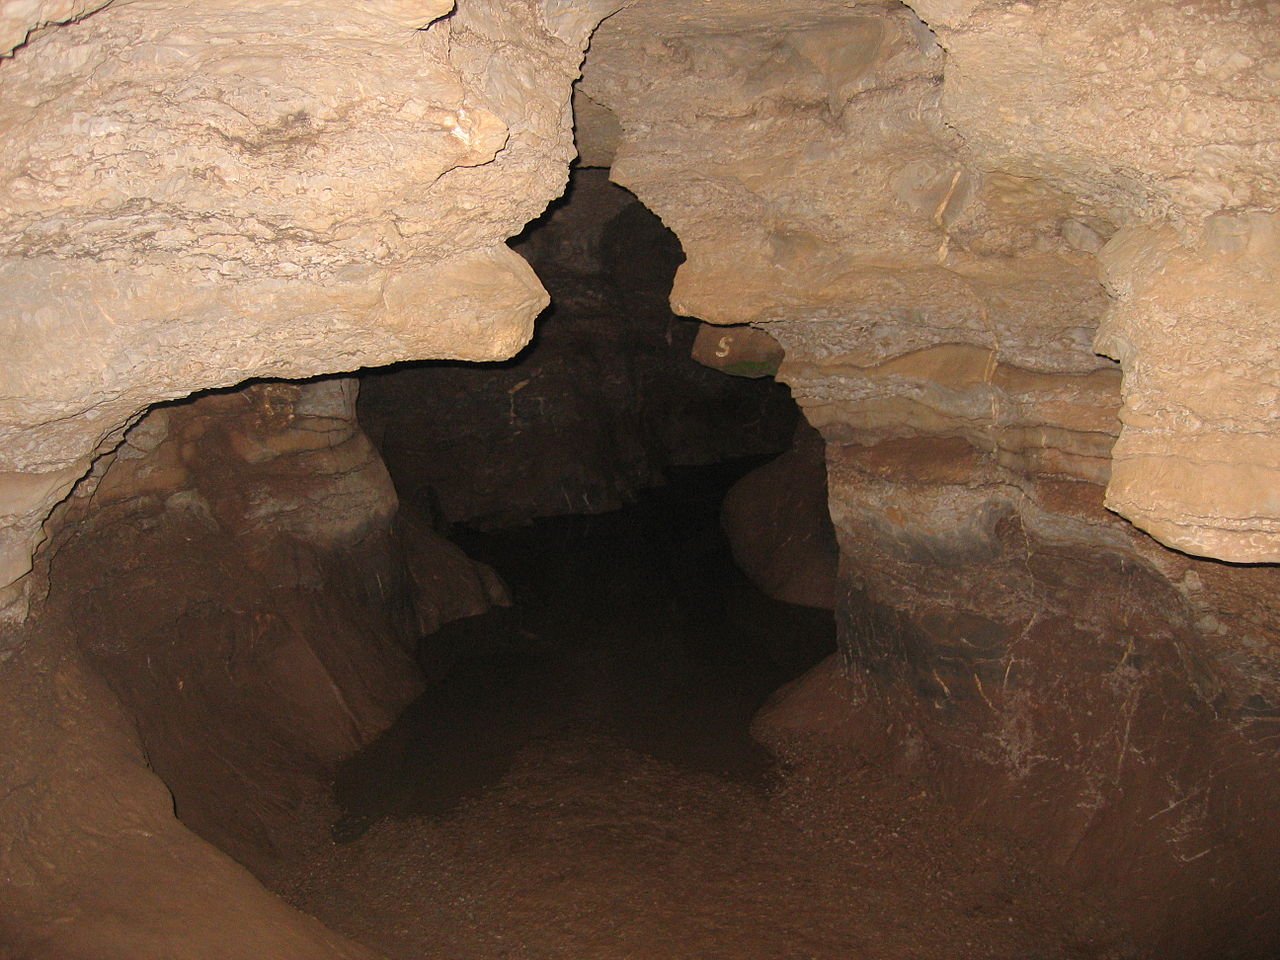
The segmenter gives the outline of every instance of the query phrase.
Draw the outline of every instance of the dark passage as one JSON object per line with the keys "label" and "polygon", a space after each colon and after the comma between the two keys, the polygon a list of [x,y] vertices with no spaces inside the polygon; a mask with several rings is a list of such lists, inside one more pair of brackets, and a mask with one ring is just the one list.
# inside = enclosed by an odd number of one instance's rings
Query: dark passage
{"label": "dark passage", "polygon": [[333,831],[337,840],[351,840],[379,816],[444,815],[504,776],[517,753],[532,741],[588,733],[680,767],[762,786],[774,764],[771,757],[749,734],[750,719],[769,694],[835,649],[832,613],[778,602],[757,591],[734,565],[719,520],[719,506],[729,485],[759,460],[675,471],[670,485],[647,492],[626,509],[603,515],[548,518],[522,527],[491,532],[455,530],[453,536],[471,555],[492,565],[512,587],[514,606],[447,625],[424,640],[420,660],[432,684],[388,734],[344,767],[336,791],[345,813]]}
{"label": "dark passage", "polygon": [[[406,532],[433,526],[507,581],[513,604],[432,629],[419,649],[428,688],[391,730],[340,769],[334,841],[277,885],[297,906],[390,958],[709,960],[1124,957],[1105,914],[1055,886],[1009,838],[960,821],[932,783],[853,759],[800,752],[783,764],[751,737],[753,720],[776,690],[836,649],[832,605],[835,544],[828,520],[822,438],[794,429],[798,413],[781,383],[727,377],[691,361],[696,326],[671,314],[666,301],[681,253],[674,236],[600,172],[578,172],[569,196],[518,244],[547,283],[556,304],[528,352],[499,368],[430,363],[372,374],[363,379],[360,420],[381,451],[396,485]],[[735,553],[752,580],[735,567],[720,519],[725,493],[747,471],[723,512]],[[886,740],[914,736],[911,730],[884,730]],[[769,597],[784,596],[819,606],[792,606]]]}

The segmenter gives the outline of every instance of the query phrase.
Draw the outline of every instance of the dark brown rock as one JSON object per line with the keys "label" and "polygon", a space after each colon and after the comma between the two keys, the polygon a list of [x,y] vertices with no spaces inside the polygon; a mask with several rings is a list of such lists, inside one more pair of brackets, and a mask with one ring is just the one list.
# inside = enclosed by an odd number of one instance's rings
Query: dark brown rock
{"label": "dark brown rock", "polygon": [[1086,482],[1020,479],[961,443],[919,438],[866,446],[832,445],[828,453],[833,513],[842,550],[836,609],[843,653],[778,696],[756,722],[759,735],[791,755],[835,749],[928,780],[968,815],[1036,845],[1079,882],[1112,898],[1158,955],[1263,957],[1274,951],[1276,931],[1266,906],[1280,898],[1273,864],[1280,853],[1280,830],[1272,817],[1275,755],[1267,740],[1273,708],[1265,659],[1241,658],[1212,635],[1214,622],[1254,622],[1264,594],[1276,590],[1276,569],[1247,570],[1167,555],[1102,508],[1102,489]]}
{"label": "dark brown rock", "polygon": [[[62,509],[46,594],[23,630],[21,649],[0,670],[3,733],[16,751],[5,759],[4,782],[23,786],[0,797],[0,830],[11,840],[0,851],[0,871],[18,880],[25,919],[0,911],[0,943],[21,945],[21,956],[356,958],[372,956],[275,900],[245,869],[267,879],[282,861],[326,838],[330,819],[329,782],[336,764],[385,729],[423,685],[413,654],[420,634],[506,599],[500,580],[411,515],[392,523],[398,504],[384,466],[354,421],[354,382],[263,383],[156,409],[133,428],[120,449]],[[128,917],[128,934],[116,937],[103,926]],[[57,919],[68,910],[83,918],[70,926]]]}
{"label": "dark brown rock", "polygon": [[823,439],[805,423],[797,430],[794,448],[740,480],[729,492],[722,507],[722,524],[730,540],[735,562],[766,594],[786,602],[829,609],[835,606],[835,577],[838,557],[836,541],[828,510]]}

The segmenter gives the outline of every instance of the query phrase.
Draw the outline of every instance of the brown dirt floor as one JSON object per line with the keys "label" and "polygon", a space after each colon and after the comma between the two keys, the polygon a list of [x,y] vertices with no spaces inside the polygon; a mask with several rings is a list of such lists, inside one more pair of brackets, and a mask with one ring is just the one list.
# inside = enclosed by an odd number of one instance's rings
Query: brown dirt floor
{"label": "brown dirt floor", "polygon": [[517,595],[516,611],[453,628],[423,654],[441,678],[390,734],[346,768],[336,794],[347,812],[333,832],[339,840],[273,882],[291,902],[356,940],[396,958],[609,958],[798,958],[921,958],[1117,958],[1138,956],[1106,909],[1036,868],[1031,852],[963,821],[921,783],[816,760],[783,769],[746,736],[750,717],[769,692],[825,654],[831,642],[829,614],[778,605],[755,593],[721,563],[724,546],[695,496],[657,513],[555,521],[465,546],[508,577]]}
{"label": "brown dirt floor", "polygon": [[901,785],[813,770],[783,776],[770,788],[736,782],[643,755],[581,728],[528,743],[501,781],[448,815],[381,821],[355,843],[335,846],[304,866],[289,884],[290,900],[354,939],[397,958],[743,958],[1073,958],[1126,956],[1119,934],[1095,907],[1079,902],[1031,869],[1020,852],[954,821],[924,792],[902,797]]}

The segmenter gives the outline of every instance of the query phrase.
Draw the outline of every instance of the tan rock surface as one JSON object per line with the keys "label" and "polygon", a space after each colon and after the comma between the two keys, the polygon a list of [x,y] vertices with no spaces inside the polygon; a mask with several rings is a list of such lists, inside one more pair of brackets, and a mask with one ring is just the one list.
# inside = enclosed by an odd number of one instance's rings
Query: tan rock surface
{"label": "tan rock surface", "polygon": [[[843,660],[778,702],[760,729],[780,744],[794,728],[944,781],[1002,828],[1020,831],[1118,894],[1147,935],[1188,942],[1214,917],[1213,949],[1272,935],[1251,902],[1277,896],[1264,864],[1280,847],[1265,808],[1277,761],[1262,732],[1280,707],[1280,646],[1268,612],[1278,573],[1194,560],[1174,550],[1235,561],[1278,561],[1277,491],[1276,210],[1280,42],[1270,5],[918,0],[905,7],[814,2],[759,5],[715,0],[682,17],[669,2],[638,3],[607,21],[594,38],[581,89],[622,123],[613,172],[678,233],[688,256],[671,295],[674,308],[714,324],[749,324],[765,330],[786,352],[778,373],[827,440],[829,502],[842,557],[835,594]],[[1192,819],[1164,820],[1165,811],[1214,792]]]}
{"label": "tan rock surface", "polygon": [[[831,436],[936,434],[965,436],[978,448],[1036,469],[1105,481],[1118,401],[1114,365],[1093,353],[1092,339],[1108,302],[1082,238],[1084,207],[1044,181],[983,171],[944,120],[938,93],[947,60],[926,29],[907,10],[813,5],[817,19],[728,30],[698,20],[661,27],[643,4],[612,18],[596,36],[583,87],[637,129],[662,133],[625,140],[612,171],[676,228],[689,255],[672,296],[677,309],[716,323],[755,323],[768,331],[787,353],[778,376],[789,384],[812,421]],[[651,54],[645,85],[629,78],[641,50]],[[718,4],[729,23],[742,7]]]}
{"label": "tan rock surface", "polygon": [[[285,4],[0,0],[0,133],[7,147],[0,158],[0,339],[0,609],[0,683],[4,688],[0,869],[11,887],[0,912],[0,942],[27,957],[367,958],[372,955],[288,908],[192,829],[260,870],[322,811],[311,809],[329,765],[384,727],[419,681],[404,648],[416,632],[500,598],[501,583],[422,531],[387,532],[396,501],[383,466],[351,419],[353,395],[342,383],[268,384],[142,415],[150,405],[253,378],[306,376],[417,357],[505,358],[525,343],[547,296],[529,267],[504,244],[561,190],[572,153],[567,105],[587,33],[609,4],[463,1]],[[32,551],[47,540],[36,577],[29,574]]]}
{"label": "tan rock surface", "polygon": [[[0,134],[8,145],[0,165],[0,193],[6,213],[0,232],[0,287],[7,292],[0,333],[9,348],[0,376],[0,584],[23,576],[50,508],[149,403],[258,376],[299,377],[418,357],[503,358],[523,346],[548,298],[528,266],[502,243],[560,192],[572,151],[567,104],[594,7],[548,12],[538,3],[463,2],[450,17],[451,2],[314,3],[269,7],[230,1],[195,6],[140,0],[112,5],[75,23],[35,33],[1,68]],[[85,5],[8,3],[3,7],[9,34],[83,14]]]}
{"label": "tan rock surface", "polygon": [[[935,421],[939,399],[904,414],[901,380],[821,382],[814,369],[832,362],[868,367],[931,346],[971,345],[989,351],[993,368],[1086,375],[1107,368],[1092,346],[1120,360],[1125,375],[1123,429],[1109,505],[1170,546],[1231,560],[1277,560],[1270,402],[1278,361],[1266,353],[1277,315],[1269,211],[1279,198],[1280,111],[1274,84],[1280,48],[1269,7],[1212,4],[1112,4],[1083,0],[1038,4],[922,1],[913,5],[925,23],[900,8],[815,2],[770,5],[768,12],[733,0],[719,0],[679,16],[670,3],[639,3],[607,21],[595,38],[582,92],[617,115],[626,131],[612,173],[649,203],[679,234],[689,256],[672,296],[676,309],[715,323],[765,323],[786,349],[796,393],[820,403],[890,404],[889,421]],[[1038,414],[988,388],[959,401],[966,422],[1009,437],[979,446],[1011,449],[1054,470],[1106,481],[1105,445],[1122,424],[1087,428],[1096,439],[1061,454],[1061,416],[1045,418],[1046,439],[1037,439]],[[1106,260],[1109,300],[1097,286],[1099,253]],[[1255,408],[1242,419],[1233,409],[1248,397]],[[1010,407],[1024,409],[1013,424],[1001,424]],[[992,415],[974,416],[985,392]],[[1133,248],[1182,250],[1176,258]]]}
{"label": "tan rock surface", "polygon": [[672,278],[683,256],[673,235],[628,192],[609,182],[604,170],[574,170],[567,194],[512,244],[532,264],[554,298],[554,307],[540,321],[536,341],[504,365],[423,364],[373,371],[362,377],[360,420],[385,459],[403,500],[444,521],[499,526],[568,513],[607,513],[633,501],[642,489],[663,484],[672,469],[779,452],[787,447],[797,414],[785,387],[766,379],[751,381],[707,370],[689,357],[699,329],[773,343],[766,334],[744,327],[730,332],[673,316],[668,301]]}
{"label": "tan rock surface", "polygon": [[[1045,845],[1092,885],[1121,892],[1162,946],[1207,932],[1259,949],[1261,905],[1275,903],[1274,722],[1280,711],[1276,568],[1231,568],[1164,548],[1234,561],[1280,561],[1277,319],[1280,41],[1274,3],[912,0],[909,7],[841,0],[636,0],[597,32],[582,90],[587,161],[606,164],[678,233],[687,254],[671,303],[711,324],[760,326],[786,353],[779,370],[827,441],[830,506],[842,552],[835,593],[845,661],[778,702],[762,730],[846,732],[855,745],[935,778],[980,814]],[[0,291],[0,588],[5,620],[25,616],[33,549],[74,535],[47,518],[79,483],[61,518],[100,498],[99,544],[121,577],[152,566],[134,547],[158,528],[211,545],[215,528],[285,546],[236,567],[238,552],[198,554],[236,575],[190,580],[223,601],[236,577],[278,575],[292,590],[317,581],[311,560],[386,523],[392,501],[379,463],[350,424],[347,394],[274,385],[246,393],[256,427],[218,432],[225,461],[257,472],[240,493],[203,493],[183,445],[210,444],[147,405],[255,377],[301,377],[413,357],[504,358],[524,343],[547,295],[505,241],[561,190],[569,157],[569,93],[587,30],[619,3],[479,0],[406,2],[286,4],[0,0]],[[171,955],[187,931],[169,908],[185,883],[226,896],[201,941],[213,957],[236,919],[271,931],[253,955],[353,956],[359,953],[263,895],[250,878],[178,827],[132,733],[80,658],[137,664],[173,624],[129,622],[109,638],[88,637],[65,593],[63,631],[83,647],[18,645],[30,630],[0,627],[4,725],[14,730],[0,805],[6,876],[16,876],[21,949],[40,956],[111,955],[101,940],[40,905],[47,890],[157,937],[118,956]],[[194,603],[195,617],[263,642],[256,692],[300,708],[303,750],[331,757],[361,740],[390,709],[359,696],[359,665],[316,636],[329,608],[301,602],[292,621],[261,629],[251,614]],[[160,713],[185,689],[165,672],[116,696]],[[106,885],[123,862],[148,877],[148,896],[127,900]],[[196,641],[167,664],[207,663],[231,677],[228,664]],[[178,737],[155,736],[157,765],[190,763]],[[293,416],[309,431],[272,427]],[[478,574],[467,598],[490,591]]]}
{"label": "tan rock surface", "polygon": [[0,56],[12,56],[15,50],[25,44],[40,31],[53,25],[61,25],[81,19],[109,5],[113,0],[3,0],[0,4]]}
{"label": "tan rock surface", "polygon": [[[1280,201],[1276,161],[1280,145],[1280,43],[1274,9],[1264,4],[1230,7],[1212,2],[1119,4],[1066,0],[1051,4],[918,4],[923,19],[934,17],[947,58],[942,106],[947,122],[963,134],[965,154],[1014,175],[1042,180],[1092,208],[1079,222],[1088,230],[1110,223],[1127,227],[1101,251],[1113,303],[1099,332],[1098,350],[1121,361],[1125,374],[1123,423],[1107,505],[1161,541],[1192,554],[1250,562],[1279,560],[1274,398],[1280,363],[1272,349],[1280,310],[1274,279],[1280,262],[1270,215]],[[1077,226],[1087,245],[1097,243]]]}
{"label": "tan rock surface", "polygon": [[1241,562],[1276,562],[1280,557],[1280,368],[1276,347],[1280,333],[1280,217],[1254,213],[1211,217],[1197,238],[1179,238],[1168,230],[1138,227],[1119,233],[1101,254],[1108,282],[1119,298],[1098,332],[1097,347],[1120,360],[1125,369],[1123,429],[1114,451],[1114,471],[1107,504],[1161,541],[1190,553]]}

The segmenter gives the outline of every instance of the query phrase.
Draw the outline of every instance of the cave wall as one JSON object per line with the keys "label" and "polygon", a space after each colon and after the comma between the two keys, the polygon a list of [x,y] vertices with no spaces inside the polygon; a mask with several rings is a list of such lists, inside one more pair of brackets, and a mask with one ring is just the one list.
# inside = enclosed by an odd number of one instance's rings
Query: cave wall
{"label": "cave wall", "polygon": [[369,372],[361,378],[360,420],[386,460],[401,497],[446,523],[503,524],[568,513],[599,513],[619,508],[643,488],[660,484],[669,468],[778,453],[788,446],[797,416],[788,389],[772,380],[725,377],[690,359],[700,324],[672,314],[668,301],[672,279],[683,257],[677,239],[627,191],[608,182],[606,170],[576,168],[567,194],[512,244],[530,262],[552,295],[553,305],[539,320],[535,340],[517,356],[504,364],[425,363]]}
{"label": "cave wall", "polygon": [[70,960],[219,957],[240,960],[293,957],[320,960],[375,960],[373,955],[269,895],[244,867],[199,838],[173,816],[173,798],[149,768],[137,732],[115,696],[74,651],[29,642],[3,663],[0,721],[7,743],[0,762],[6,793],[0,807],[0,864],[5,880],[5,895],[0,907],[0,940],[8,956]]}
{"label": "cave wall", "polygon": [[787,451],[747,474],[728,491],[721,508],[721,525],[728,538],[735,564],[764,594],[788,603],[830,610],[835,608],[839,549],[829,511],[824,440],[819,433],[802,420]]}
{"label": "cave wall", "polygon": [[[608,20],[595,35],[579,97],[614,120],[612,174],[675,229],[687,254],[671,295],[674,309],[726,328],[706,335],[728,365],[745,330],[765,331],[785,352],[777,372],[826,441],[828,501],[841,550],[835,597],[843,653],[779,699],[760,721],[759,734],[785,751],[849,750],[949,794],[960,810],[1033,842],[1124,907],[1143,940],[1174,956],[1267,955],[1275,950],[1276,779],[1280,676],[1275,529],[1276,248],[1271,247],[1277,194],[1274,14],[1259,6],[1076,3],[750,4],[719,0],[674,17],[672,4],[636,5]],[[743,362],[761,353],[743,337]]]}
{"label": "cave wall", "polygon": [[[1095,351],[1118,360],[1124,383],[1108,486],[1109,505],[1166,544],[1190,553],[1243,562],[1275,561],[1273,431],[1275,271],[1280,252],[1274,245],[1275,37],[1272,13],[1257,4],[1225,9],[1216,3],[1116,5],[1070,0],[1045,4],[923,3],[918,6],[816,2],[778,5],[763,13],[735,0],[719,0],[676,18],[667,3],[641,4],[610,20],[595,38],[582,94],[613,111],[625,131],[612,166],[614,179],[632,189],[678,233],[688,256],[671,297],[676,309],[715,323],[767,322],[777,340],[814,338],[820,345],[791,352],[870,368],[912,350],[965,345],[973,379],[990,383],[1002,365],[1024,371],[1085,374],[1112,368]],[[1080,450],[1031,437],[1011,447],[1097,457],[1097,444]],[[965,419],[1000,424],[1008,447],[1017,408],[1001,401],[989,416]],[[1052,411],[1040,411],[1033,423],[1058,424]]]}
{"label": "cave wall", "polygon": [[[1264,913],[1276,901],[1277,36],[1268,4],[914,0],[911,4],[644,0],[609,19],[594,39],[579,115],[602,134],[612,173],[677,233],[687,255],[671,303],[711,323],[762,326],[784,351],[779,369],[826,442],[829,505],[842,553],[834,594],[844,653],[777,701],[760,732],[786,750],[816,738],[928,777],[960,808],[1043,844],[1069,868],[1115,892],[1151,936],[1246,956],[1277,950]],[[79,605],[105,612],[109,586],[79,596],[76,552],[149,577],[138,560],[146,536],[201,545],[170,570],[213,571],[271,604],[315,590],[302,607],[260,629],[251,607],[212,611],[197,589],[172,599],[227,639],[336,674],[318,628],[369,601],[367,577],[329,579],[334,567],[382,569],[390,491],[354,432],[322,426],[362,479],[335,493],[326,452],[310,457],[322,491],[314,505],[270,488],[271,462],[253,459],[261,427],[195,414],[175,432],[141,413],[155,403],[254,377],[297,377],[424,356],[507,357],[527,339],[547,294],[505,241],[560,191],[570,155],[568,93],[590,28],[621,4],[475,0],[268,7],[232,1],[0,2],[0,687],[6,731],[0,853],[9,891],[0,930],[25,953],[40,956],[363,956],[276,900],[172,816],[172,797],[148,767],[184,764],[143,711],[174,695],[185,664],[232,670],[227,646],[178,646],[154,689],[139,670],[148,644],[178,636],[142,617],[103,638]],[[193,491],[168,440],[203,419],[222,421],[225,454],[258,464],[270,493],[257,503]],[[393,707],[338,702],[288,735],[316,762],[355,743]],[[778,358],[745,329],[700,335],[718,364],[766,373]],[[324,543],[311,508],[351,498],[350,525]],[[261,389],[246,401],[268,420],[311,400]],[[447,615],[429,604],[392,604],[417,625]],[[370,677],[357,668],[338,686],[346,702]],[[373,650],[368,670],[396,661],[395,647]]]}
{"label": "cave wall", "polygon": [[[26,626],[26,642],[3,668],[6,697],[32,713],[7,713],[5,782],[20,785],[0,802],[0,821],[9,839],[0,863],[33,906],[24,921],[6,907],[0,930],[38,955],[68,956],[95,927],[108,939],[93,956],[135,956],[194,922],[199,928],[182,951],[154,955],[328,956],[315,944],[298,954],[251,953],[269,943],[331,937],[312,924],[297,925],[241,868],[268,882],[280,864],[327,839],[333,813],[329,787],[336,763],[380,734],[424,685],[415,663],[417,641],[443,623],[505,602],[505,589],[494,573],[431,531],[429,522],[399,507],[387,470],[355,420],[356,382],[331,378],[301,382],[270,381],[157,407],[135,424],[57,511],[46,595],[40,597]],[[263,927],[211,936],[191,917],[225,873],[229,896]],[[50,672],[69,686],[49,703],[29,703],[31,676]],[[113,937],[110,927],[131,909],[141,928]],[[85,911],[74,928],[59,933],[59,910]],[[103,890],[104,873],[116,857],[131,864]],[[67,698],[87,701],[72,718],[59,715]],[[224,865],[204,878],[193,871],[202,862]],[[147,849],[131,849],[138,835],[159,838]],[[95,745],[91,718],[96,712],[105,729]],[[91,764],[73,758],[77,750],[94,754]],[[218,849],[202,848],[185,827]]]}
{"label": "cave wall", "polygon": [[264,867],[325,831],[327,778],[336,763],[382,732],[423,686],[414,664],[418,640],[447,621],[482,612],[506,597],[498,577],[437,535],[411,509],[401,510],[385,466],[355,421],[356,381],[330,378],[304,382],[272,381],[155,408],[134,426],[60,510],[48,595],[38,607],[37,629],[70,641],[116,694],[138,727],[149,763],[174,795],[176,812],[185,824],[247,865]]}
{"label": "cave wall", "polygon": [[0,839],[0,945],[22,957],[370,957],[272,896],[228,851],[266,877],[275,858],[324,822],[318,788],[334,761],[383,727],[420,682],[406,649],[419,633],[501,599],[502,584],[397,506],[385,468],[353,420],[354,389],[340,382],[266,383],[165,407],[173,399],[258,378],[296,378],[419,357],[505,358],[523,346],[548,298],[529,266],[504,243],[563,189],[571,153],[569,95],[589,30],[612,8],[607,2],[485,2],[245,4],[122,0],[109,4],[0,0],[3,229],[0,233],[0,330],[8,347],[0,367],[0,715]]}
{"label": "cave wall", "polygon": [[569,97],[588,32],[611,7],[603,3],[452,1],[315,2],[262,7],[231,0],[196,5],[152,0],[107,4],[2,2],[3,34],[0,187],[6,213],[0,240],[0,286],[7,292],[0,333],[9,346],[0,373],[0,577],[6,618],[20,621],[36,583],[26,576],[50,511],[149,404],[262,376],[297,378],[420,357],[504,358],[522,347],[548,298],[529,266],[503,243],[561,192],[571,156]]}

